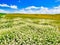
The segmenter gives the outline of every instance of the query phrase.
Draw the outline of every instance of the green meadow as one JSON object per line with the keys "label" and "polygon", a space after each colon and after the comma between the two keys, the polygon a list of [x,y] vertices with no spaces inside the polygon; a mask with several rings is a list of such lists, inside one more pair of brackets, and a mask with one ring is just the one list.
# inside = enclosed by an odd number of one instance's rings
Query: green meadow
{"label": "green meadow", "polygon": [[2,14],[1,12],[0,17],[0,45],[60,45],[60,14]]}

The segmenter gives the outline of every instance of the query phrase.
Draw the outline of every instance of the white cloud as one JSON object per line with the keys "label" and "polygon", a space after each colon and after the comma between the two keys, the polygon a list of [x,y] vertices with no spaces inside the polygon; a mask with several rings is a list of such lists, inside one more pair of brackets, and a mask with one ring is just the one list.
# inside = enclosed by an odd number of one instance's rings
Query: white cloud
{"label": "white cloud", "polygon": [[54,7],[50,9],[46,7],[41,6],[41,7],[30,6],[30,7],[25,8],[18,11],[13,12],[16,13],[22,13],[35,14],[59,14],[60,12],[60,6]]}
{"label": "white cloud", "polygon": [[24,8],[27,9],[37,9],[41,7],[30,6],[31,7]]}
{"label": "white cloud", "polygon": [[0,4],[1,7],[10,7],[6,4]]}
{"label": "white cloud", "polygon": [[0,10],[0,12],[4,12],[9,13],[7,12],[14,13],[24,13],[27,14],[25,13],[30,14],[60,14],[60,6],[55,7],[51,8],[43,7],[44,6],[39,7],[33,6],[29,6],[31,7],[27,7],[19,10],[12,11]]}
{"label": "white cloud", "polygon": [[17,6],[15,5],[10,5],[4,4],[0,4],[0,7],[8,7],[13,9],[17,9]]}
{"label": "white cloud", "polygon": [[17,9],[17,6],[16,5],[13,5],[9,6],[10,8]]}

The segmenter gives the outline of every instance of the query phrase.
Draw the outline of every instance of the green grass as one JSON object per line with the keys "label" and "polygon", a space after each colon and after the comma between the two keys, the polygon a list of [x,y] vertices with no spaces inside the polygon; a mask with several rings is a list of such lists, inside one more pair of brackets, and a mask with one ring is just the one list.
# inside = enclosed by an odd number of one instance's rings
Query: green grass
{"label": "green grass", "polygon": [[9,18],[5,18],[5,17],[4,15],[1,19],[0,17],[0,45],[60,45],[60,27],[59,29],[60,25],[60,20],[50,19],[46,19],[32,18],[25,18],[19,17]]}
{"label": "green grass", "polygon": [[3,13],[0,13],[0,18],[4,16],[5,15],[7,14]]}

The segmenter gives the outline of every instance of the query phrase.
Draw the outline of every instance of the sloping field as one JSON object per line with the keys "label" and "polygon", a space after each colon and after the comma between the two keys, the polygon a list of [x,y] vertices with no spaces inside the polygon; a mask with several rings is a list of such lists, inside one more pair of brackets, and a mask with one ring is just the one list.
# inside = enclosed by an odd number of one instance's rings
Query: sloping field
{"label": "sloping field", "polygon": [[[19,14],[15,15],[10,14],[8,15],[9,14],[2,16],[0,19],[0,45],[60,45],[60,19],[59,21],[60,18],[55,18],[53,15],[53,19],[49,17],[48,16],[50,15],[46,16],[45,14],[44,16],[40,15],[36,16],[38,15],[33,16],[35,15],[17,15]],[[60,17],[57,15],[57,16],[55,15],[56,17]]]}
{"label": "sloping field", "polygon": [[10,18],[16,17],[18,17],[29,18],[27,17],[32,18],[36,18],[47,19],[51,19],[60,20],[60,14],[6,14],[6,17],[9,17],[7,18],[12,17]]}

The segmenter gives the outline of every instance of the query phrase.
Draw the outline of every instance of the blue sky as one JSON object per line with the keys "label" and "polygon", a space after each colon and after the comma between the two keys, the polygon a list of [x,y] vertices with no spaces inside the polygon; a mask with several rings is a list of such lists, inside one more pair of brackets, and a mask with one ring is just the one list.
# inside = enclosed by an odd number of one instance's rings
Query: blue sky
{"label": "blue sky", "polygon": [[[37,13],[39,12],[39,13],[43,13],[44,12],[44,13],[48,13],[48,11],[52,11],[53,10],[53,12],[50,13],[55,13],[56,11],[59,11],[59,12],[56,13],[60,13],[59,9],[60,9],[60,0],[0,0],[0,12],[9,12],[10,13],[10,12],[13,13],[13,12],[16,12],[19,13],[20,12],[20,13],[30,13],[33,12],[34,13],[35,10],[35,13],[37,12]],[[38,8],[38,9],[37,9]],[[45,10],[46,10],[46,11]],[[42,11],[42,12],[41,12]],[[44,11],[45,11],[45,12]]]}

